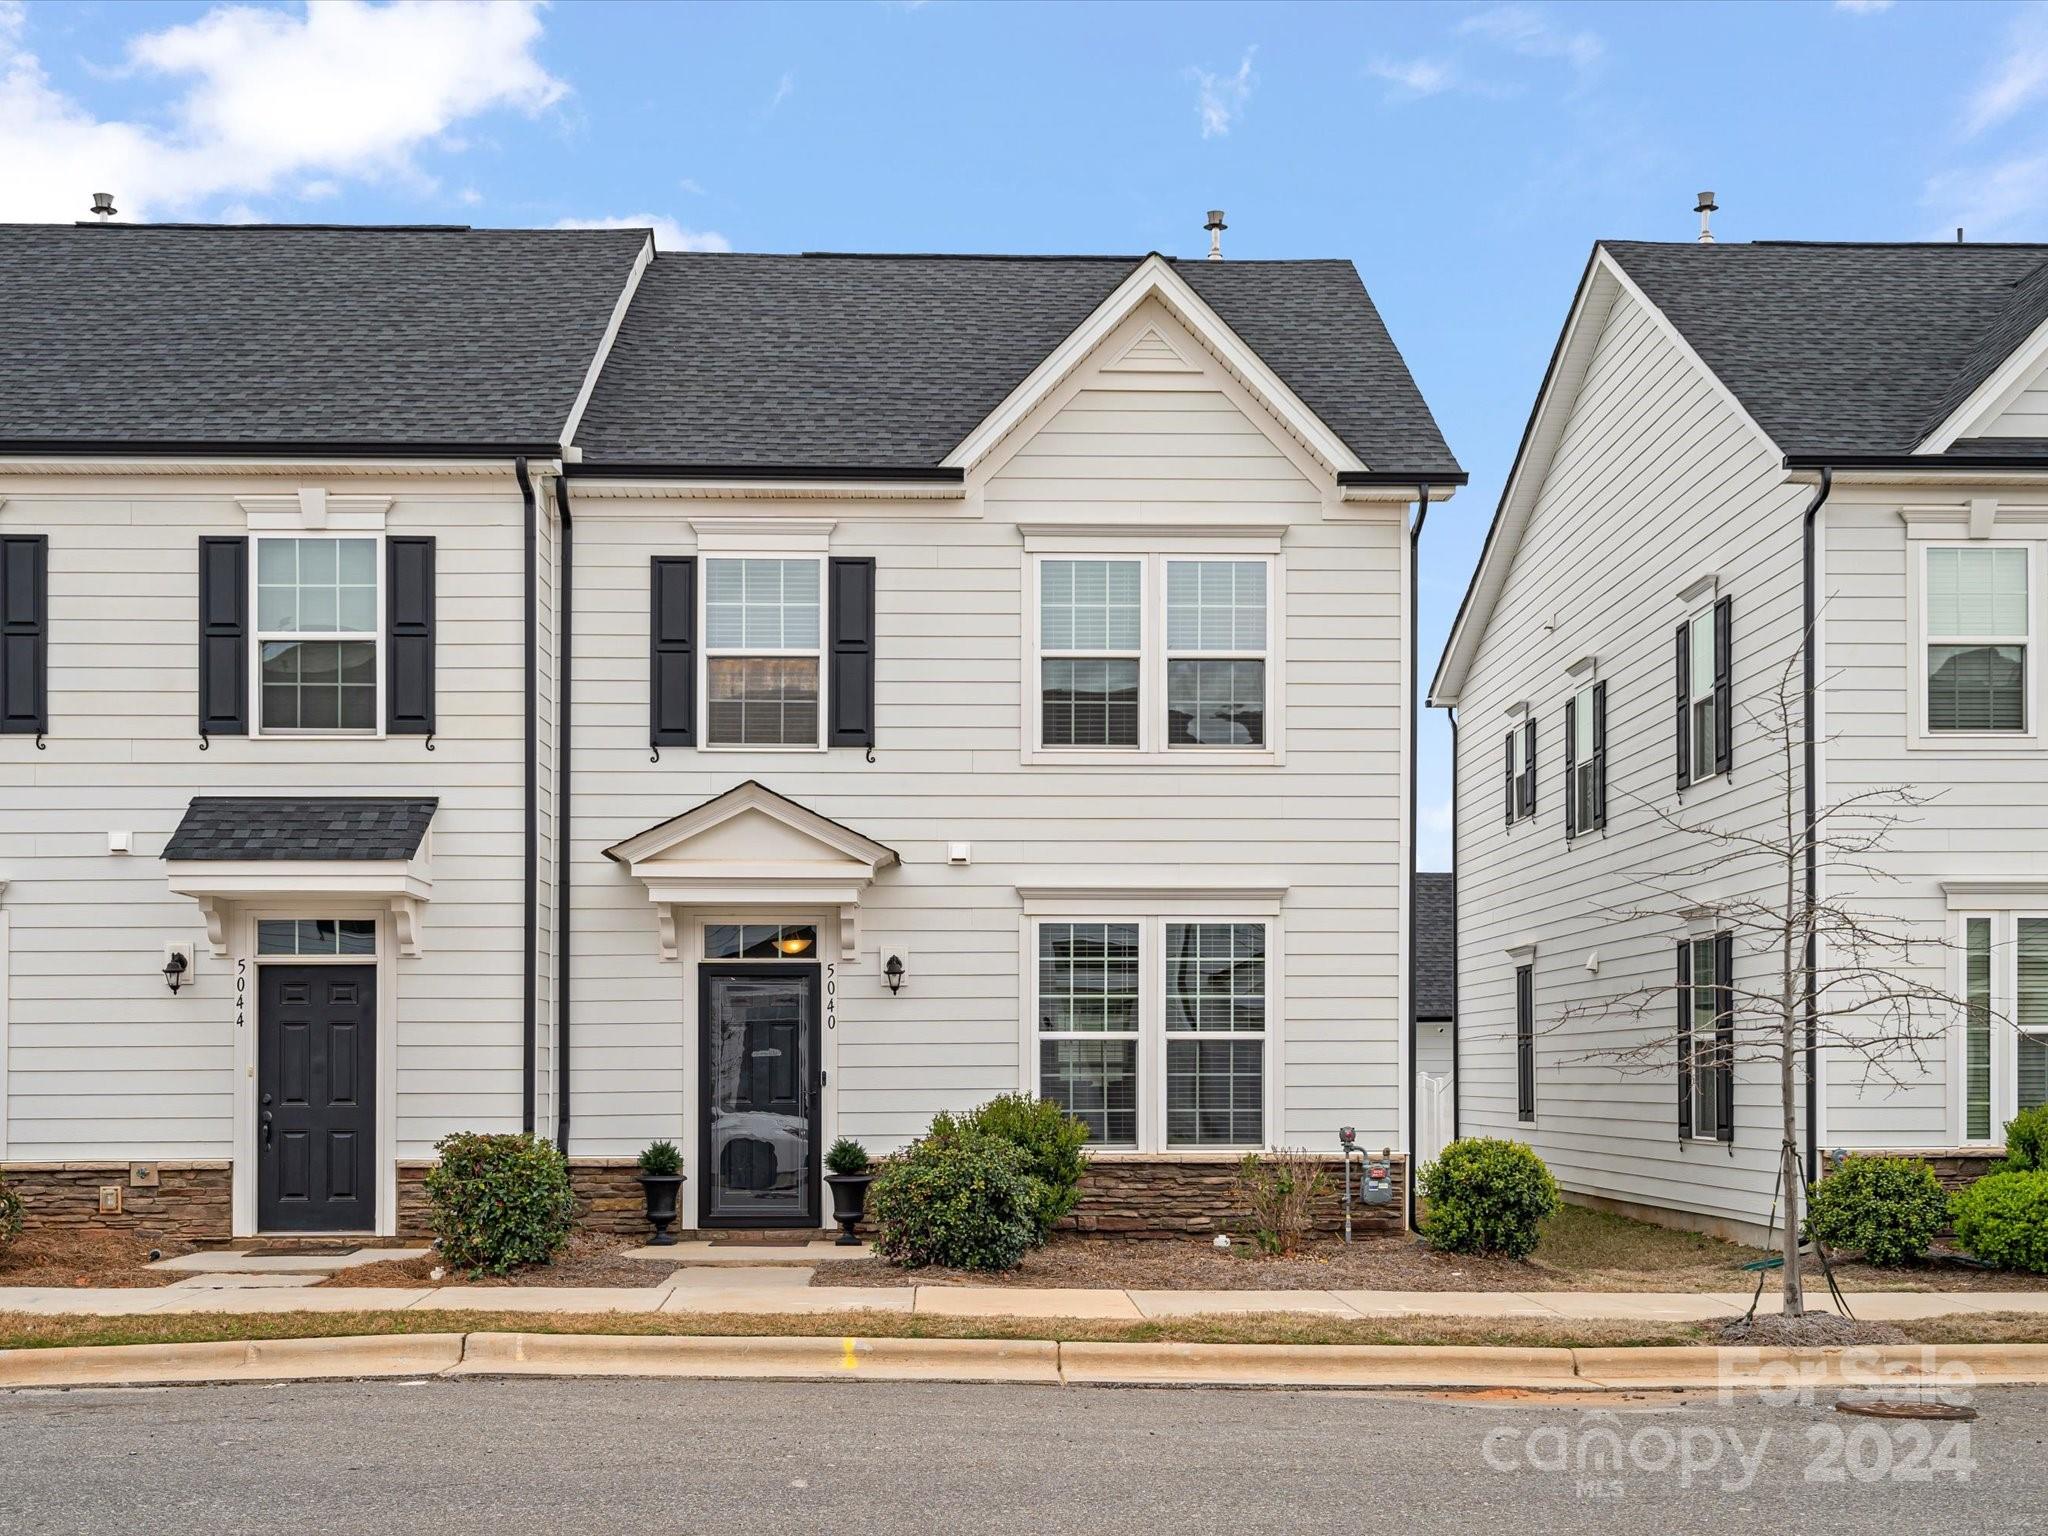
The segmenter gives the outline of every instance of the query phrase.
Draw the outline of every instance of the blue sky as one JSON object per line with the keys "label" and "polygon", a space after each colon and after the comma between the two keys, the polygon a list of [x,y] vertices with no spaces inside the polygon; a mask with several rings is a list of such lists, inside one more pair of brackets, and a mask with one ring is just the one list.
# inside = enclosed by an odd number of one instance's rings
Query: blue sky
{"label": "blue sky", "polygon": [[[1973,238],[2048,238],[2048,7],[1872,0],[1786,5],[984,5],[847,0],[835,5],[363,5],[23,4],[0,0],[0,219],[75,218],[101,189],[138,217],[546,224],[614,219],[658,223],[663,243],[741,249],[984,250],[1201,253],[1203,209],[1228,209],[1228,256],[1346,256],[1356,261],[1473,483],[1428,523],[1420,592],[1425,679],[1454,614],[1578,274],[1595,237],[1689,239],[1695,191],[1716,189],[1722,238]],[[1421,862],[1448,865],[1448,731],[1424,717]]]}

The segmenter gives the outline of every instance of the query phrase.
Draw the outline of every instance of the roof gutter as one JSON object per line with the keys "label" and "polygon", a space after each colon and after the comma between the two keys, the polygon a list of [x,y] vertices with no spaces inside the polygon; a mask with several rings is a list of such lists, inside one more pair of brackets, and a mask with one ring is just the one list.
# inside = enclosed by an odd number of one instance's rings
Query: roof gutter
{"label": "roof gutter", "polygon": [[1802,531],[1802,590],[1804,633],[1802,651],[1802,739],[1804,791],[1804,885],[1807,924],[1803,960],[1805,975],[1805,1053],[1806,1177],[1809,1184],[1818,1174],[1817,937],[1812,924],[1818,898],[1817,809],[1817,729],[1815,715],[1817,691],[1817,532],[1819,515],[1832,490],[1834,468],[1821,464],[1819,484],[1804,513]]}
{"label": "roof gutter", "polygon": [[1855,471],[1898,471],[1947,476],[1977,470],[1998,470],[2048,473],[2048,454],[2022,455],[1913,455],[1851,455],[1786,455],[1782,463],[1787,470],[1832,472]]}
{"label": "roof gutter", "polygon": [[1362,487],[1395,486],[1413,488],[1419,484],[1429,490],[1437,486],[1454,487],[1467,485],[1469,477],[1465,471],[1439,471],[1360,470],[1337,472],[1336,479],[1339,487]]}
{"label": "roof gutter", "polygon": [[536,1131],[536,1043],[537,1037],[538,921],[537,688],[537,506],[526,455],[514,459],[514,473],[523,503],[523,673],[524,703],[523,892],[522,1115],[522,1130],[529,1136]]}
{"label": "roof gutter", "polygon": [[96,458],[210,458],[239,459],[309,458],[332,459],[493,459],[555,456],[561,452],[560,444],[318,442],[297,439],[255,443],[244,440],[137,440],[0,439],[0,456],[23,456]]}
{"label": "roof gutter", "polygon": [[1419,548],[1430,505],[1431,483],[1425,479],[1414,482],[1417,514],[1411,529],[1406,588],[1408,659],[1404,713],[1407,720],[1408,778],[1406,843],[1407,975],[1407,1054],[1406,1215],[1410,1230],[1419,1230],[1415,1211],[1417,1126],[1416,1060],[1419,1043],[1417,1019],[1417,990],[1418,975],[1415,901],[1417,858],[1418,735],[1415,700],[1419,679],[1419,604],[1415,595],[1419,582]]}
{"label": "roof gutter", "polygon": [[599,462],[583,462],[564,465],[564,473],[582,479],[727,480],[778,482],[819,480],[855,482],[896,481],[945,484],[964,483],[965,473],[960,467],[926,466],[915,467],[767,465],[710,465],[606,464]]}

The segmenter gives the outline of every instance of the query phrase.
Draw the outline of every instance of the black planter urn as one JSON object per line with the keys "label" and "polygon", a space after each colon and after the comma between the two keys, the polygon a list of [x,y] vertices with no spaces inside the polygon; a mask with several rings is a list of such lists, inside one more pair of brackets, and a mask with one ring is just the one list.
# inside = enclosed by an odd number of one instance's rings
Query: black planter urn
{"label": "black planter urn", "polygon": [[860,1241],[855,1232],[856,1225],[863,1218],[867,1191],[875,1176],[871,1171],[854,1174],[827,1174],[826,1181],[832,1191],[833,1217],[842,1230],[836,1244],[842,1246],[857,1246]]}
{"label": "black planter urn", "polygon": [[655,1230],[649,1246],[667,1246],[677,1243],[675,1236],[668,1230],[677,1217],[679,1191],[686,1178],[681,1174],[665,1175],[641,1173],[636,1176],[643,1188],[648,1220]]}

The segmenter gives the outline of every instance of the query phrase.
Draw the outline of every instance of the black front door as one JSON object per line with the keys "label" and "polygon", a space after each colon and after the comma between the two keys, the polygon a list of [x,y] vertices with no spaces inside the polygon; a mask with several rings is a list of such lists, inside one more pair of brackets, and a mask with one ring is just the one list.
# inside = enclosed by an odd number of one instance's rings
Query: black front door
{"label": "black front door", "polygon": [[701,968],[700,1019],[703,1110],[700,1143],[700,1222],[707,1227],[810,1227],[819,1224],[819,1161],[815,1117],[820,1091],[818,1036],[820,983],[817,965],[762,965]]}
{"label": "black front door", "polygon": [[369,1231],[375,1228],[375,967],[368,965],[271,965],[260,966],[258,1062],[258,1223],[262,1231]]}

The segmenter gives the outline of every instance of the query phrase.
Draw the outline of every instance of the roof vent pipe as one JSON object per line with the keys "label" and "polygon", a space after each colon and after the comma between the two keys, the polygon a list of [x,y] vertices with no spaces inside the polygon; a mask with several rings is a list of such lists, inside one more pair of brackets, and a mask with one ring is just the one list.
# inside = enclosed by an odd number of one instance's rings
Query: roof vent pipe
{"label": "roof vent pipe", "polygon": [[1208,210],[1205,228],[1210,233],[1210,248],[1207,259],[1211,261],[1219,261],[1223,259],[1220,246],[1220,236],[1223,230],[1227,228],[1224,211],[1219,209]]}
{"label": "roof vent pipe", "polygon": [[92,196],[92,213],[104,223],[111,220],[117,212],[113,193],[95,192]]}
{"label": "roof vent pipe", "polygon": [[1710,227],[1710,216],[1719,209],[1714,194],[1711,190],[1699,192],[1695,210],[1700,219],[1700,229],[1697,243],[1716,243]]}

